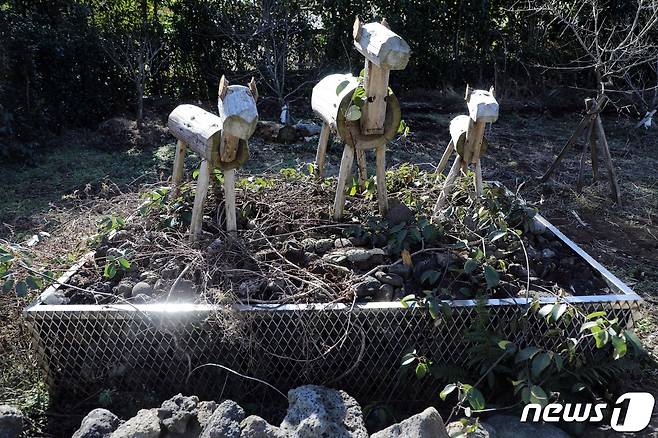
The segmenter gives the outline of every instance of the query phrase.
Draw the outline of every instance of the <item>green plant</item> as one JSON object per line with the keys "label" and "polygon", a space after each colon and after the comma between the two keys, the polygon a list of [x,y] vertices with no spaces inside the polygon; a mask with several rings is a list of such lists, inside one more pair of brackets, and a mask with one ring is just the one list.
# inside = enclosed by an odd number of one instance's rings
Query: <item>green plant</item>
{"label": "green plant", "polygon": [[0,244],[0,290],[3,293],[9,293],[13,292],[18,297],[22,298],[27,296],[30,290],[40,290],[44,288],[44,283],[43,278],[50,279],[54,279],[54,273],[47,271],[42,273],[37,271],[33,266],[31,257],[26,251],[16,245],[6,244]]}
{"label": "green plant", "polygon": [[122,254],[117,256],[112,255],[107,257],[106,262],[104,266],[103,273],[104,277],[108,279],[112,279],[116,276],[118,272],[125,271],[129,270],[131,267],[131,263],[128,259],[124,250],[117,250]]}

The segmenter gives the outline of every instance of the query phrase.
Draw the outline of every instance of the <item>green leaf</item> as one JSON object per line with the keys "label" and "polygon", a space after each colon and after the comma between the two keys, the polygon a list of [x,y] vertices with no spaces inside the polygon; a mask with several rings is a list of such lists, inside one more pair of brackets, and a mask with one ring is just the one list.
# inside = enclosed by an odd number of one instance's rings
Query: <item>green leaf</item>
{"label": "green leaf", "polygon": [[604,330],[599,330],[601,331],[593,332],[593,336],[596,341],[596,346],[597,348],[601,348],[607,344],[609,340],[609,336],[608,332]]}
{"label": "green leaf", "polygon": [[121,256],[118,260],[119,264],[125,269],[130,269],[131,265],[131,264],[126,258],[122,257]]}
{"label": "green leaf", "polygon": [[414,303],[416,302],[416,298],[414,294],[409,294],[402,298],[400,302],[404,308],[408,308],[410,304],[410,303]]}
{"label": "green leaf", "polygon": [[25,281],[26,281],[28,288],[32,290],[38,290],[42,288],[42,285],[41,280],[34,276],[28,276]]}
{"label": "green leaf", "polygon": [[424,378],[428,371],[428,367],[427,366],[424,362],[420,362],[416,367],[415,371],[417,378]]}
{"label": "green leaf", "polygon": [[553,304],[547,304],[543,306],[542,306],[538,312],[538,314],[542,317],[546,317],[551,314],[552,311],[554,306]]}
{"label": "green leaf", "polygon": [[557,302],[553,307],[551,314],[552,319],[556,322],[560,319],[567,309],[567,305],[563,303],[558,304]]}
{"label": "green leaf", "polygon": [[355,121],[360,119],[361,117],[361,110],[355,105],[351,105],[347,110],[345,116],[346,120],[351,121]]}
{"label": "green leaf", "polygon": [[501,340],[498,344],[499,348],[508,352],[512,353],[517,350],[515,349],[517,348],[515,344],[510,341],[506,340]]}
{"label": "green leaf", "polygon": [[13,278],[8,278],[4,283],[2,288],[2,292],[4,293],[8,293],[13,289],[15,281]]}
{"label": "green leaf", "polygon": [[606,316],[606,312],[604,311],[597,311],[592,313],[591,313],[586,316],[586,319],[589,320],[595,319],[600,317],[604,317]]}
{"label": "green leaf", "polygon": [[452,383],[451,384],[447,384],[444,388],[440,393],[440,396],[441,400],[445,401],[445,400],[450,393],[452,393],[456,388],[457,390],[457,385]]}
{"label": "green leaf", "polygon": [[544,406],[548,403],[548,398],[545,392],[541,387],[537,385],[533,385],[530,389],[530,402],[539,404]]}
{"label": "green leaf", "polygon": [[484,267],[484,275],[487,285],[487,289],[495,288],[500,283],[500,278],[499,274],[494,268],[487,264]]}
{"label": "green leaf", "polygon": [[571,387],[572,392],[579,392],[585,389],[586,389],[586,385],[581,382],[577,382]]}
{"label": "green leaf", "polygon": [[350,81],[348,80],[344,80],[337,86],[336,91],[336,95],[340,95],[345,88],[350,84]]}
{"label": "green leaf", "polygon": [[642,352],[643,348],[640,340],[633,331],[629,330],[625,330],[624,335],[627,341],[631,343],[636,352]]}
{"label": "green leaf", "polygon": [[104,276],[109,279],[113,279],[116,274],[116,267],[115,263],[111,262],[105,265],[104,270]]}
{"label": "green leaf", "polygon": [[536,354],[541,351],[538,347],[531,346],[523,349],[517,353],[515,360],[516,363],[522,362],[527,360],[531,358]]}
{"label": "green leaf", "polygon": [[28,292],[28,287],[25,281],[21,281],[16,284],[15,288],[16,294],[19,297],[23,297],[27,296]]}
{"label": "green leaf", "polygon": [[554,361],[556,366],[557,371],[560,372],[563,370],[564,366],[564,360],[560,354],[556,354],[554,357]]}
{"label": "green leaf", "polygon": [[493,231],[489,236],[490,242],[492,242],[492,243],[499,239],[503,237],[507,234],[507,232],[502,230],[495,230],[497,231]]}
{"label": "green leaf", "polygon": [[404,355],[402,359],[401,366],[406,366],[410,364],[414,361],[416,360],[416,353],[414,349],[414,352],[408,353]]}
{"label": "green leaf", "polygon": [[464,267],[464,271],[465,273],[470,275],[478,266],[478,262],[473,259],[469,259],[465,262]]}
{"label": "green leaf", "polygon": [[616,336],[612,336],[611,338],[614,351],[614,357],[613,355],[614,360],[618,360],[625,355],[627,351],[627,347],[626,342],[622,337]]}
{"label": "green leaf", "polygon": [[582,332],[590,329],[596,326],[598,326],[598,322],[594,321],[590,321],[583,323],[580,329],[581,334]]}
{"label": "green leaf", "polygon": [[552,359],[550,353],[543,352],[534,356],[532,360],[531,366],[531,370],[533,378],[538,378],[541,374],[550,364]]}
{"label": "green leaf", "polygon": [[476,388],[473,387],[468,390],[467,395],[467,399],[471,407],[475,410],[481,410],[485,408],[485,400],[481,392]]}
{"label": "green leaf", "polygon": [[422,273],[420,279],[421,283],[425,283],[431,285],[435,284],[439,278],[441,274],[438,271],[434,270],[427,270]]}

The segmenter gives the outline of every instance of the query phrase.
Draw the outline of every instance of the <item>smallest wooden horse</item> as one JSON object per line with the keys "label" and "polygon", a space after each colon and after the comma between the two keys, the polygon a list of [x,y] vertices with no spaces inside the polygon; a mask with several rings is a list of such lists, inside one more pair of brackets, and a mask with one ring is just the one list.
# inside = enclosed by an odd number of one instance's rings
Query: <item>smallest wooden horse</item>
{"label": "smallest wooden horse", "polygon": [[197,184],[190,228],[190,241],[196,240],[202,228],[203,209],[213,170],[217,168],[222,170],[224,177],[225,211],[227,231],[234,234],[237,230],[235,186],[235,169],[240,167],[249,157],[248,141],[255,129],[258,121],[256,102],[258,95],[254,78],[248,86],[230,85],[223,75],[219,86],[218,101],[219,117],[193,105],[180,105],[169,115],[168,124],[170,131],[178,140],[172,175],[173,195],[177,195],[183,176],[185,152],[188,146],[202,158]]}
{"label": "smallest wooden horse", "polygon": [[476,193],[479,198],[482,194],[482,173],[480,159],[481,155],[486,151],[487,143],[484,134],[486,123],[493,123],[498,119],[499,107],[493,92],[493,88],[488,91],[484,90],[476,90],[470,91],[467,86],[466,99],[469,112],[469,116],[463,115],[455,117],[450,124],[450,131],[451,139],[437,168],[437,173],[442,173],[452,153],[456,150],[457,156],[447,176],[442,190],[435,205],[434,212],[437,216],[443,207],[452,189],[455,180],[461,171],[466,172],[470,164],[475,164],[475,183]]}

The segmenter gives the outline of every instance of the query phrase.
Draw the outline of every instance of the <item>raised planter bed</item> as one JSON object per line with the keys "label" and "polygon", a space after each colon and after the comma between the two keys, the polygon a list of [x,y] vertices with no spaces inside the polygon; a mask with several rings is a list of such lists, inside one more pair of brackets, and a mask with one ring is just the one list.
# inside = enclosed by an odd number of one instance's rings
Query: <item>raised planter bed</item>
{"label": "raised planter bed", "polygon": [[[376,302],[361,304],[328,304],[240,305],[226,306],[182,304],[45,305],[37,301],[25,309],[24,315],[32,331],[40,363],[52,388],[87,394],[105,388],[133,390],[159,388],[165,393],[186,392],[242,399],[249,396],[266,397],[275,393],[262,383],[240,377],[219,367],[195,368],[208,363],[218,364],[241,374],[265,381],[282,391],[307,383],[323,384],[346,389],[359,400],[437,400],[436,384],[408,384],[414,377],[403,373],[399,360],[407,348],[431,352],[436,363],[465,364],[469,359],[463,334],[473,321],[479,304],[472,300],[445,300],[451,310],[449,319],[432,320],[425,309],[404,307],[398,302]],[[536,215],[535,220],[542,224],[605,279],[611,293],[606,295],[577,294],[563,299],[587,313],[602,309],[628,327],[632,326],[641,298],[541,216]],[[522,345],[550,346],[555,338],[542,336],[548,328],[541,318],[529,317],[521,328],[518,323],[528,301],[524,298],[484,300],[491,317],[491,325],[504,337]],[[564,336],[575,336],[580,327],[560,322]],[[65,282],[82,266],[83,259],[59,280]],[[554,297],[541,297],[542,304],[556,302]],[[586,354],[595,354],[595,347],[585,346]]]}

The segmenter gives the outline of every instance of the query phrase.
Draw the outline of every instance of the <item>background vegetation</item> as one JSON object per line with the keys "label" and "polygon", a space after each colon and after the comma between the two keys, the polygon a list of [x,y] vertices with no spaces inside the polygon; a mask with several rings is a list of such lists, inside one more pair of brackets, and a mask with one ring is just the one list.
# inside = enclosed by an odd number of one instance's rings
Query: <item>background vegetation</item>
{"label": "background vegetation", "polygon": [[[130,111],[140,122],[143,116],[142,97],[214,101],[218,79],[224,73],[236,83],[256,74],[264,98],[279,107],[287,102],[294,107],[296,100],[304,97],[319,75],[348,68],[359,71],[362,61],[349,42],[355,15],[367,19],[386,17],[392,28],[402,33],[414,52],[405,74],[392,75],[393,86],[402,91],[412,88],[461,88],[467,83],[488,87],[492,82],[501,93],[518,98],[538,93],[550,98],[554,85],[594,88],[593,72],[584,69],[546,70],[544,64],[561,65],[580,58],[582,50],[547,11],[531,10],[515,0],[398,1],[321,1],[283,0],[239,1],[215,0],[0,0],[0,130],[0,157],[21,158],[37,147],[44,130],[57,133],[66,127],[90,127],[118,113]],[[637,7],[637,0],[613,0],[606,5],[602,16],[611,26],[629,19]],[[592,15],[589,10],[577,11],[575,17]],[[554,2],[558,8],[573,2]]]}

